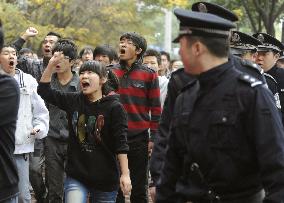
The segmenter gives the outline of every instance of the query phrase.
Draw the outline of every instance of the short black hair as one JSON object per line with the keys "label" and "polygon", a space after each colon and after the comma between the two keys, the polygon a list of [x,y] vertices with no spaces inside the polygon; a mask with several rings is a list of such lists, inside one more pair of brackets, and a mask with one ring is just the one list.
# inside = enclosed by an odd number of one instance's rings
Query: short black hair
{"label": "short black hair", "polygon": [[123,38],[132,40],[132,41],[138,50],[140,47],[142,51],[141,52],[138,56],[139,59],[142,58],[142,57],[145,52],[147,48],[147,42],[145,38],[139,34],[134,32],[127,32],[123,34],[122,34],[120,38],[121,41]]}
{"label": "short black hair", "polygon": [[19,51],[19,55],[22,55],[26,53],[33,53],[33,51],[29,48],[23,48]]}
{"label": "short black hair", "polygon": [[166,56],[168,61],[170,62],[171,61],[170,54],[169,53],[165,51],[162,51],[160,52],[161,56],[164,55]]}
{"label": "short black hair", "polygon": [[93,53],[94,52],[94,48],[90,46],[86,46],[80,50],[79,54],[79,58],[83,58],[82,57],[85,52],[89,52]]}
{"label": "short black hair", "polygon": [[107,55],[109,58],[110,62],[114,60],[117,60],[118,58],[116,51],[109,45],[107,44],[103,44],[105,45],[100,45],[95,48],[93,54],[94,58],[98,55]]}
{"label": "short black hair", "polygon": [[74,42],[69,39],[59,39],[56,43],[52,51],[52,54],[54,54],[54,52],[58,52],[62,51],[64,55],[69,57],[71,61],[77,58],[77,48]]}
{"label": "short black hair", "polygon": [[111,49],[113,57],[113,61],[119,61],[119,57],[117,51],[113,48]]}
{"label": "short black hair", "polygon": [[153,49],[147,49],[144,55],[144,57],[148,56],[152,56],[156,57],[158,64],[159,65],[161,65],[161,56],[160,52],[157,51]]}
{"label": "short black hair", "polygon": [[55,36],[59,38],[60,39],[63,37],[59,34],[55,32],[51,31],[49,32],[48,32],[46,36]]}
{"label": "short black hair", "polygon": [[119,86],[119,81],[115,74],[102,63],[92,60],[88,60],[90,61],[85,61],[81,66],[79,70],[79,76],[82,72],[87,71],[91,71],[95,73],[101,78],[107,78],[107,82],[103,84],[102,91],[103,95],[107,95],[112,91],[117,91]]}
{"label": "short black hair", "polygon": [[11,44],[4,44],[2,45],[2,49],[0,50],[1,52],[3,48],[10,47],[14,49],[15,49],[17,55],[18,55],[18,51],[16,47],[13,43],[9,43]]}
{"label": "short black hair", "polygon": [[206,46],[210,53],[215,56],[218,57],[222,58],[223,57],[228,57],[229,53],[230,46],[228,37],[222,37],[224,38],[218,37],[212,37],[208,38],[199,36],[195,36],[187,35],[187,38],[189,38],[190,45],[196,42],[197,41],[199,41]]}

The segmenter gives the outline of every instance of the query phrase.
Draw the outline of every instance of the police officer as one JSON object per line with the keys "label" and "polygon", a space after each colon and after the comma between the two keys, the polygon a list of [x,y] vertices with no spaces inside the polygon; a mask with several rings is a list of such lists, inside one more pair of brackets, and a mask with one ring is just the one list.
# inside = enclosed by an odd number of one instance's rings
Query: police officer
{"label": "police officer", "polygon": [[253,36],[263,43],[263,45],[259,45],[258,48],[258,54],[256,62],[261,66],[265,73],[270,74],[276,80],[278,89],[281,106],[282,117],[282,121],[284,121],[284,73],[284,69],[277,67],[276,63],[279,58],[282,49],[283,50],[284,49],[284,45],[278,40],[270,35],[265,33],[257,33],[253,35]]}
{"label": "police officer", "polygon": [[[151,155],[150,166],[150,170],[152,178],[152,185],[156,185],[160,175],[161,169],[163,165],[165,153],[168,142],[169,132],[172,115],[173,110],[176,98],[180,92],[181,89],[190,81],[194,80],[194,76],[191,75],[184,72],[183,68],[172,73],[171,77],[168,84],[168,90],[161,117],[159,125],[158,132],[154,141],[154,146],[153,151]],[[229,10],[219,5],[207,2],[197,2],[192,5],[192,9],[193,11],[209,13],[222,17],[233,22],[238,21],[238,17],[233,13]],[[247,60],[242,60],[231,55],[230,56],[230,60],[232,60],[235,65],[237,69],[247,73],[258,79],[263,81],[265,84],[265,79],[261,72],[261,68],[256,67],[254,64]]]}
{"label": "police officer", "polygon": [[[233,22],[237,22],[238,18],[234,13],[227,9],[219,5],[213,3],[205,2],[197,2],[192,5],[192,11],[194,11],[206,13],[210,13],[218,16]],[[242,72],[247,73],[257,79],[262,81],[266,84],[266,81],[261,68],[257,66],[249,60],[243,59],[243,60],[239,57],[234,56],[232,53],[229,56],[229,60],[231,60],[234,65],[234,67]]]}
{"label": "police officer", "polygon": [[277,67],[282,68],[284,68],[284,51],[282,51],[279,58],[277,62]]}
{"label": "police officer", "polygon": [[[230,40],[230,44],[231,52],[232,54],[241,58],[244,59],[251,61],[256,68],[261,69],[257,64],[255,64],[257,56],[257,46],[259,46],[264,45],[260,41],[252,36],[246,34],[238,31],[232,31]],[[270,89],[274,96],[276,106],[280,111],[281,107],[278,90],[277,87],[277,82],[274,77],[267,73],[264,73],[265,78],[269,89]]]}
{"label": "police officer", "polygon": [[262,44],[260,41],[252,36],[249,35],[238,31],[232,31],[231,35],[230,42],[231,53],[241,58],[249,60],[253,62],[255,62],[257,55],[257,46]]}
{"label": "police officer", "polygon": [[170,139],[165,164],[162,170],[161,178],[157,186],[157,203],[180,202],[191,201],[195,203],[205,202],[236,203],[262,203],[262,187],[267,191],[264,202],[281,202],[284,198],[284,134],[282,124],[273,99],[271,92],[263,86],[261,81],[256,80],[247,74],[242,73],[233,68],[232,61],[228,60],[229,50],[229,30],[234,27],[233,23],[217,16],[206,13],[199,13],[176,8],[174,12],[180,22],[180,29],[178,38],[180,43],[180,55],[187,73],[195,75],[197,79],[188,83],[176,100],[171,128]]}

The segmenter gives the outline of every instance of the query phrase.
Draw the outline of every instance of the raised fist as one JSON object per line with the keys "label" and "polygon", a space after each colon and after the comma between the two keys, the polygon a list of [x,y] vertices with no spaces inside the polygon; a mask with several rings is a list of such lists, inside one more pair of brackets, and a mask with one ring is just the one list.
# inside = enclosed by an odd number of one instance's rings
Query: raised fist
{"label": "raised fist", "polygon": [[29,39],[28,38],[36,36],[38,33],[37,29],[33,27],[29,27],[21,37],[25,40]]}

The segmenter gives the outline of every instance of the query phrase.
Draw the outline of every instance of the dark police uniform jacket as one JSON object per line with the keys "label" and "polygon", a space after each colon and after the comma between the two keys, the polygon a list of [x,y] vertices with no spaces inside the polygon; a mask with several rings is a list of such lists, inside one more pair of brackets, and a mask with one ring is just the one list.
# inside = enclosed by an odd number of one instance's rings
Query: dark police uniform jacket
{"label": "dark police uniform jacket", "polygon": [[[157,185],[157,203],[176,202],[178,197],[193,201],[207,199],[209,190],[224,200],[244,198],[258,192],[264,187],[267,193],[264,202],[280,202],[284,200],[284,134],[281,120],[274,102],[273,96],[269,90],[262,85],[260,81],[251,80],[251,76],[238,72],[229,62],[201,74],[195,82],[191,82],[177,98],[175,106],[168,149],[165,164],[162,171],[161,178]],[[195,163],[199,166],[199,171],[192,170]]]}
{"label": "dark police uniform jacket", "polygon": [[263,75],[264,71],[258,65],[248,60],[240,58],[240,57],[230,54],[229,57],[229,61],[233,61],[231,62],[233,63],[235,68],[240,71],[244,73],[246,73],[263,82],[264,83],[266,83],[266,80],[264,74]]}
{"label": "dark police uniform jacket", "polygon": [[277,81],[277,87],[279,95],[280,102],[282,109],[281,107],[282,119],[283,124],[284,122],[284,69],[280,68],[276,66],[274,66],[269,71],[265,72],[269,74]]}
{"label": "dark police uniform jacket", "polygon": [[168,86],[167,94],[163,108],[163,109],[159,123],[158,131],[155,138],[153,151],[151,155],[150,163],[150,167],[151,177],[154,185],[155,185],[160,176],[161,169],[162,169],[165,157],[165,153],[168,142],[168,137],[172,115],[174,109],[174,105],[177,97],[180,93],[181,89],[189,82],[194,80],[194,77],[189,75],[185,73],[183,67],[173,72],[169,81]]}
{"label": "dark police uniform jacket", "polygon": [[274,77],[267,73],[264,73],[265,79],[266,79],[267,85],[269,89],[272,93],[274,97],[276,105],[276,106],[279,110],[280,115],[282,118],[281,109],[281,105],[278,89],[278,84]]}
{"label": "dark police uniform jacket", "polygon": [[[165,153],[168,142],[169,134],[169,130],[172,117],[172,113],[174,108],[175,101],[181,90],[187,83],[194,80],[194,76],[191,76],[185,73],[183,68],[173,72],[168,84],[168,89],[167,94],[164,105],[159,124],[158,133],[157,131],[156,137],[154,141],[154,146],[150,162],[150,171],[154,186],[159,178],[164,161],[165,157]],[[242,72],[246,73],[263,82],[266,83],[266,81],[262,73],[263,73],[262,69],[248,60],[244,60],[231,54],[228,59],[234,64],[234,67]]]}

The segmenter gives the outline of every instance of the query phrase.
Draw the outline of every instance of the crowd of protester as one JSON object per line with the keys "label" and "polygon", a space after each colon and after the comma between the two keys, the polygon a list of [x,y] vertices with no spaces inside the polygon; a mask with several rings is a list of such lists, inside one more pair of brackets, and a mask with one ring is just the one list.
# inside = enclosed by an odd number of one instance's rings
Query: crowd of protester
{"label": "crowd of protester", "polygon": [[284,113],[284,44],[266,33],[257,33],[250,35],[237,31],[232,31],[238,18],[230,11],[218,5],[204,2],[198,2],[192,5],[192,11],[177,9],[173,12],[180,21],[179,36],[173,41],[180,43],[181,60],[171,59],[170,53],[147,48],[147,40],[141,35],[134,32],[126,32],[119,36],[117,50],[107,44],[101,44],[95,47],[87,45],[79,51],[75,42],[52,31],[46,34],[41,45],[41,54],[37,55],[33,50],[24,47],[26,42],[38,35],[37,28],[29,27],[21,36],[10,43],[4,44],[4,32],[0,29],[0,198],[0,203],[31,203],[33,191],[37,203],[82,203],[125,202],[125,196],[130,196],[131,203],[148,203],[150,197],[152,202],[163,203],[173,202],[184,203],[189,201],[195,203],[205,202],[238,203],[282,202],[284,198],[284,133],[283,129]]}

